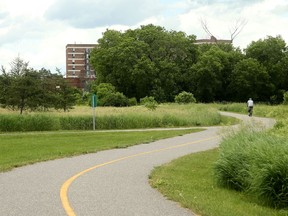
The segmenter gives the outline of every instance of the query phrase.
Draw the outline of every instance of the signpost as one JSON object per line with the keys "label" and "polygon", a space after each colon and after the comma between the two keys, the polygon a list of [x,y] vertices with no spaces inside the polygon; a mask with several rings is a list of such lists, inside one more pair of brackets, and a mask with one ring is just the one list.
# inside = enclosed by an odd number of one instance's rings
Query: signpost
{"label": "signpost", "polygon": [[96,94],[93,94],[92,97],[92,102],[93,116],[93,130],[95,130],[96,124],[95,120],[96,118],[95,109],[97,105],[97,98]]}

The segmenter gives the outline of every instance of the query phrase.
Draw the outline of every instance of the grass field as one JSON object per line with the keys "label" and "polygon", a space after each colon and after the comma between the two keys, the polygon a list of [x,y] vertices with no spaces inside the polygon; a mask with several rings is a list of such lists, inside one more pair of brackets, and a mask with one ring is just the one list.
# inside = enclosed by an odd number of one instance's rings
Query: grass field
{"label": "grass field", "polygon": [[[120,108],[112,107],[99,107],[95,109],[96,117],[96,130],[115,129],[151,128],[163,128],[201,126],[224,125],[236,123],[234,122],[236,121],[230,118],[221,116],[214,107],[201,104],[178,105],[174,104],[165,104],[157,106],[157,109],[152,111],[142,106]],[[51,110],[50,112],[25,113],[24,115],[20,115],[14,111],[0,110],[0,132],[7,132],[20,131],[24,132],[29,131],[44,131],[67,130],[92,130],[93,126],[92,109],[88,107],[79,106],[69,112],[60,112]]]}
{"label": "grass field", "polygon": [[115,148],[123,148],[142,143],[146,143],[170,137],[183,135],[189,133],[200,131],[202,129],[190,129],[186,130],[171,130],[157,131],[113,132],[65,132],[49,132],[43,133],[39,132],[29,133],[18,133],[0,134],[0,171],[7,171],[13,168],[41,161],[51,160],[53,159],[73,156],[82,154],[93,153],[99,151]]}

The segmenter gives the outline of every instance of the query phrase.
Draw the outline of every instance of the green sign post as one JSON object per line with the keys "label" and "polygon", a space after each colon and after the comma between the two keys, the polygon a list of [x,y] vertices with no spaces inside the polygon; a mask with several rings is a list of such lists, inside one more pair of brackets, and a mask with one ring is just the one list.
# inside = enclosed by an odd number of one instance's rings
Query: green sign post
{"label": "green sign post", "polygon": [[96,116],[95,109],[97,105],[97,98],[96,94],[93,94],[92,97],[92,102],[93,116],[93,130],[95,130],[96,124],[95,119],[96,121]]}
{"label": "green sign post", "polygon": [[95,108],[97,105],[97,98],[96,94],[93,94],[92,97],[92,108]]}

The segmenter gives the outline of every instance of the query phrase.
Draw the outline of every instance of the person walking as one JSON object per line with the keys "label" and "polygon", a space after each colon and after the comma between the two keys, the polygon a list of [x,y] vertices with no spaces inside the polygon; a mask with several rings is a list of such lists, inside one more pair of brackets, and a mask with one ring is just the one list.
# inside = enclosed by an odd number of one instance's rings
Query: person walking
{"label": "person walking", "polygon": [[249,100],[247,102],[248,112],[248,116],[252,117],[250,116],[252,116],[254,103],[252,99],[253,98],[249,98]]}

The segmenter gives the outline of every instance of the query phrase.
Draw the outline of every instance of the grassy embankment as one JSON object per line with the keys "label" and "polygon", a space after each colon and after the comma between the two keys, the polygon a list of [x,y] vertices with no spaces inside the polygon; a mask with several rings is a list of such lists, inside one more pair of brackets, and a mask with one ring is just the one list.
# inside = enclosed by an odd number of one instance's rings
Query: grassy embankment
{"label": "grassy embankment", "polygon": [[[21,116],[16,112],[0,109],[0,116],[0,143],[0,171],[6,171],[16,167],[32,163],[58,158],[94,152],[114,148],[121,148],[141,143],[145,143],[169,137],[182,135],[188,133],[200,131],[195,129],[172,131],[114,132],[110,132],[100,133],[91,131],[92,110],[88,107],[77,107],[67,113],[60,112],[38,113],[27,113]],[[162,105],[154,111],[150,111],[143,107],[113,108],[96,107],[96,127],[103,129],[151,128],[162,127],[170,128],[173,127],[187,127],[198,126],[217,125],[233,123],[233,120],[221,117],[214,108],[199,104],[178,106],[174,104]],[[87,129],[91,127],[90,131],[75,131],[75,129]],[[21,133],[17,132],[3,133],[6,131],[21,131]],[[74,129],[74,131],[63,131],[62,129]],[[47,131],[45,132],[25,132],[28,131],[36,131]],[[62,128],[59,126],[63,123]],[[52,132],[51,130],[58,130]]]}
{"label": "grassy embankment", "polygon": [[[287,144],[288,120],[287,118],[288,110],[286,106],[276,106],[257,105],[253,113],[256,115],[275,118],[277,122],[274,128],[268,132],[262,133],[243,131],[230,137],[228,136],[220,146],[220,148],[205,152],[189,155],[157,168],[153,172],[150,177],[151,184],[169,198],[181,203],[182,205],[203,216],[239,216],[254,215],[277,216],[288,215],[287,186],[288,188],[287,156],[288,142]],[[229,104],[225,105],[212,105],[222,110],[244,113],[246,114],[245,104]],[[221,182],[221,175],[231,181]],[[235,190],[230,190],[229,187],[235,187],[235,185],[241,186]],[[215,171],[218,164],[218,172]],[[237,178],[231,179],[232,176]],[[227,173],[231,175],[227,177]]]}

